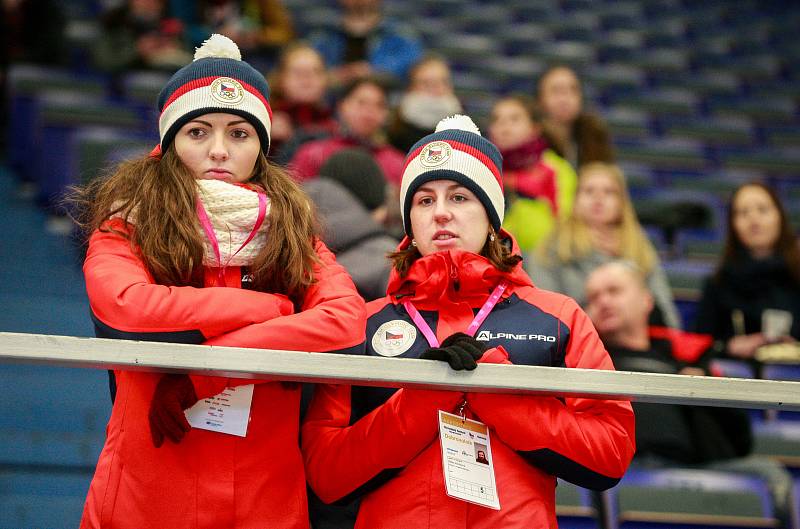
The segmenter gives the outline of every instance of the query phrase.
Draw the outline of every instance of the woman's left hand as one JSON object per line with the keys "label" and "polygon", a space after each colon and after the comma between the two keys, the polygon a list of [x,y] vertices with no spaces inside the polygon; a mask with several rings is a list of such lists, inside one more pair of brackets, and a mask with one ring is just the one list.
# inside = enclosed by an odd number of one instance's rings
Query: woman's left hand
{"label": "woman's left hand", "polygon": [[419,357],[423,359],[440,360],[448,363],[453,370],[474,370],[477,366],[477,362],[483,355],[487,348],[485,344],[462,332],[458,332],[450,336],[443,341],[439,347],[433,348],[429,348]]}

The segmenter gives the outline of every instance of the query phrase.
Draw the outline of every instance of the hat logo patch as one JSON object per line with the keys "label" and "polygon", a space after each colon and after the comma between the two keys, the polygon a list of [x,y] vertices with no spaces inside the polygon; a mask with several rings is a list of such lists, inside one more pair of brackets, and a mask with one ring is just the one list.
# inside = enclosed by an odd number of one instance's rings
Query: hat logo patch
{"label": "hat logo patch", "polygon": [[435,141],[425,146],[420,153],[419,158],[423,166],[428,167],[433,167],[438,166],[446,162],[451,157],[452,151],[450,144],[442,141]]}
{"label": "hat logo patch", "polygon": [[392,320],[379,326],[372,338],[371,343],[373,350],[382,356],[391,357],[398,356],[408,351],[415,341],[417,334],[416,328],[411,324],[403,320]]}
{"label": "hat logo patch", "polygon": [[219,77],[213,81],[210,87],[211,94],[213,98],[222,103],[229,104],[239,104],[244,98],[244,90],[240,82],[228,77]]}

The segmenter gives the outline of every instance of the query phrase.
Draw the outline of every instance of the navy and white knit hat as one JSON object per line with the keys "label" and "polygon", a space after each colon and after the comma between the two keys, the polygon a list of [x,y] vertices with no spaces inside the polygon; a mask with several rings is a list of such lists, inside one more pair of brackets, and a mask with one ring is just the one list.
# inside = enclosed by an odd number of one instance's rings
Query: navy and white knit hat
{"label": "navy and white knit hat", "polygon": [[499,231],[503,220],[505,205],[502,180],[502,156],[496,146],[487,139],[481,136],[479,129],[469,117],[464,115],[456,115],[441,120],[436,127],[435,132],[424,137],[411,148],[405,162],[400,192],[401,213],[406,234],[411,236],[410,213],[413,196],[418,188],[425,183],[434,180],[452,180],[470,189],[483,204],[491,225],[495,231]]}
{"label": "navy and white knit hat", "polygon": [[214,34],[196,50],[193,62],[177,71],[162,90],[158,98],[160,143],[161,151],[165,151],[174,139],[177,132],[184,124],[201,115],[213,112],[223,112],[241,116],[254,126],[259,136],[262,151],[269,152],[272,111],[268,101],[269,91],[267,82],[263,75],[246,62],[242,61],[240,52],[236,44],[229,38],[219,34]]}

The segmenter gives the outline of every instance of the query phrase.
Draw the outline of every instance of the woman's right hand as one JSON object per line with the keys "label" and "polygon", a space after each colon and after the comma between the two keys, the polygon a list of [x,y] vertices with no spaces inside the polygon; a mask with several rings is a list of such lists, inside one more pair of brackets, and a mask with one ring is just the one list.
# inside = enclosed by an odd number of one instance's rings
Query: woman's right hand
{"label": "woman's right hand", "polygon": [[728,341],[727,348],[728,355],[736,358],[749,359],[753,357],[757,349],[769,342],[762,333],[754,333],[752,334],[735,336]]}
{"label": "woman's right hand", "polygon": [[286,316],[294,314],[295,310],[293,302],[289,298],[289,297],[283,294],[271,293],[270,295],[275,297],[279,312],[281,316]]}

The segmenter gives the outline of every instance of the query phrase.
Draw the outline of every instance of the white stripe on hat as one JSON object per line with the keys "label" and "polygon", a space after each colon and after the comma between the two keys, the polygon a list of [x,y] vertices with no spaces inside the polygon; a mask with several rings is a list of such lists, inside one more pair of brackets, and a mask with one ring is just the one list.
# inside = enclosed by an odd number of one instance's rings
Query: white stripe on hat
{"label": "white stripe on hat", "polygon": [[210,85],[206,85],[189,91],[181,95],[165,108],[159,119],[159,132],[162,139],[173,124],[178,120],[193,110],[204,108],[214,108],[222,112],[233,109],[247,112],[251,114],[265,126],[268,135],[270,134],[271,122],[269,113],[261,100],[246,89],[244,90],[243,99],[239,103],[233,104],[222,103],[212,96]]}
{"label": "white stripe on hat", "polygon": [[445,162],[433,167],[426,167],[421,163],[419,154],[409,162],[404,172],[400,193],[401,212],[404,216],[404,206],[406,202],[406,195],[409,187],[418,177],[427,172],[443,170],[449,170],[463,175],[474,182],[476,186],[480,188],[486,193],[502,224],[504,217],[505,202],[502,189],[493,172],[480,160],[464,151],[453,148],[450,157]]}

